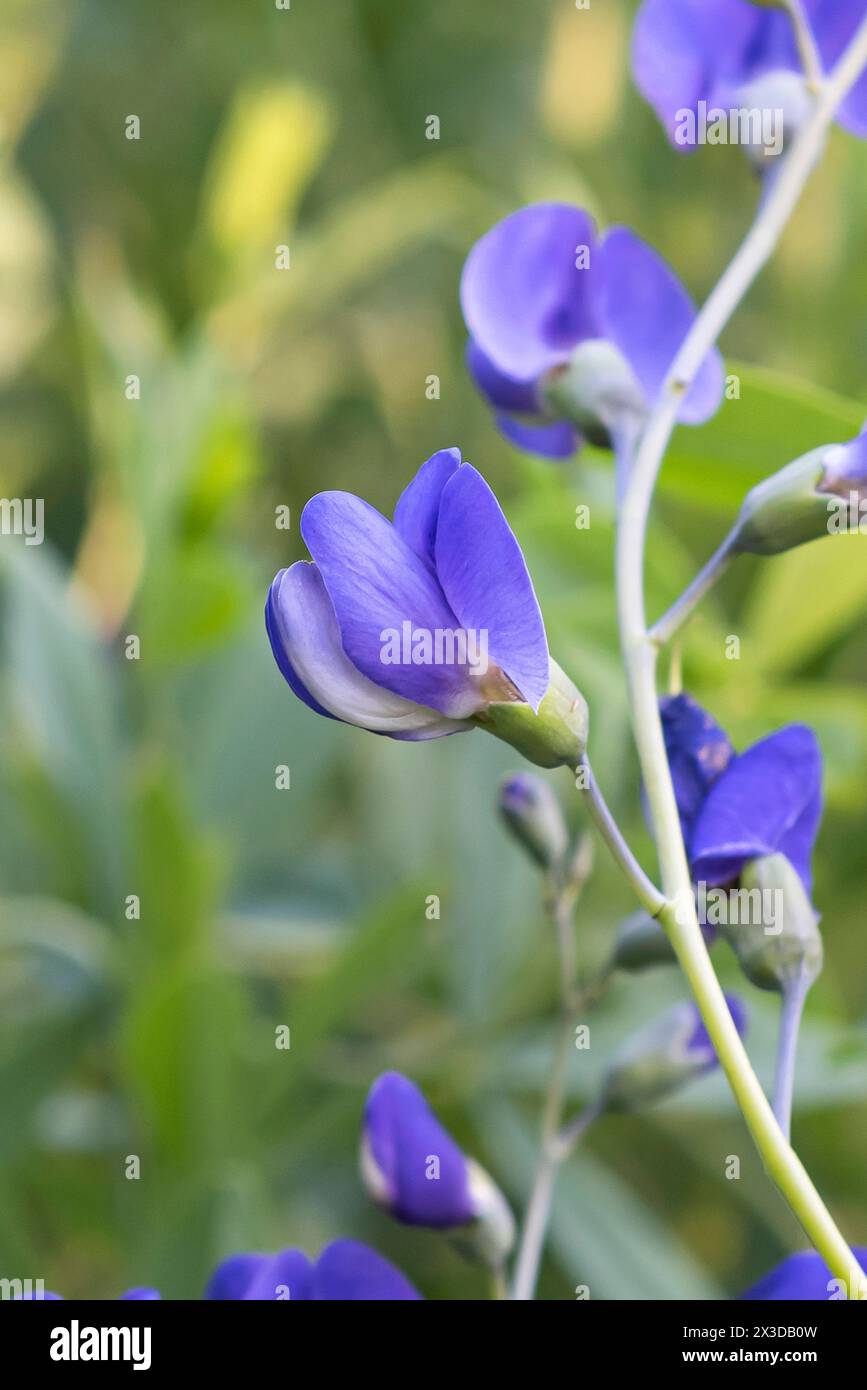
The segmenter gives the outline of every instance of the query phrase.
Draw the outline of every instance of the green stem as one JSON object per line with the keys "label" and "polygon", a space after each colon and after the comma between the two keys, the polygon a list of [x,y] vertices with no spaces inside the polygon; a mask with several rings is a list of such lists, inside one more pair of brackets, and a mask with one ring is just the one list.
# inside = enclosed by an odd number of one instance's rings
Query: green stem
{"label": "green stem", "polygon": [[664,646],[690,618],[701,601],[726,570],[734,555],[733,547],[736,533],[731,531],[708,562],[680,597],[649,631],[650,639],[658,646]]}
{"label": "green stem", "polygon": [[821,58],[812,28],[803,5],[803,0],[782,0],[783,7],[788,13],[792,23],[804,73],[811,90],[818,93],[823,81],[823,70]]}
{"label": "green stem", "polygon": [[647,523],[658,472],[683,400],[703,359],[771,254],[823,149],[826,133],[842,100],[867,64],[867,17],[819,94],[811,115],[761,205],[754,224],[693,325],[675,359],[639,444],[618,521],[617,550],[618,615],[633,725],[659,855],[663,886],[669,901],[659,915],[687,977],[722,1066],[767,1171],[835,1276],[845,1279],[853,1297],[867,1297],[867,1280],[802,1164],[778,1124],[735,1027],[700,930],[659,713],[656,680],[657,649],[646,628],[643,570]]}
{"label": "green stem", "polygon": [[666,903],[665,897],[649,878],[639,864],[625,840],[599,788],[588,759],[585,757],[575,770],[576,784],[584,794],[592,819],[616,862],[632,886],[641,903],[652,916],[656,917]]}

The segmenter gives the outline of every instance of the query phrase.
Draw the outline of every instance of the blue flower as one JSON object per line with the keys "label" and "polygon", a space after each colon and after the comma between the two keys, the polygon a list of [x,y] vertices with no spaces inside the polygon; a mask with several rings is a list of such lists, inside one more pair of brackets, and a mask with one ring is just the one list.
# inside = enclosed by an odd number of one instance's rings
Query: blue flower
{"label": "blue flower", "polygon": [[542,616],[522,552],[489,485],[455,448],[430,457],[398,500],[392,523],[355,495],[344,492],[319,493],[303,509],[301,532],[313,559],[280,571],[271,585],[265,609],[266,626],[277,665],[293,691],[316,713],[399,739],[414,740],[434,738],[482,725],[543,766],[575,765],[585,751],[587,703],[549,655]]}
{"label": "blue flower", "polygon": [[[820,1255],[814,1250],[795,1253],[783,1261],[741,1296],[742,1300],[753,1301],[765,1300],[776,1301],[821,1301],[848,1297],[851,1291],[842,1289],[840,1283],[832,1274]],[[867,1247],[857,1247],[852,1250],[861,1266],[867,1265]]]}
{"label": "blue flower", "polygon": [[466,1156],[441,1124],[419,1089],[401,1073],[391,1072],[379,1076],[369,1092],[364,1115],[361,1146],[361,1176],[372,1199],[405,1224],[435,1228],[455,1237],[464,1252],[494,1266],[500,1265],[514,1244],[515,1228],[513,1216],[499,1188],[475,1160]]}
{"label": "blue flower", "polygon": [[691,697],[683,695],[660,702],[666,746],[693,879],[716,887],[737,879],[748,861],[776,854],[784,854],[796,869],[809,895],[812,888],[811,859],[822,811],[822,755],[815,733],[805,725],[790,725],[761,740],[742,754],[734,754],[725,732]]}
{"label": "blue flower", "polygon": [[815,733],[805,725],[791,725],[767,737],[732,759],[723,775],[713,784],[698,814],[688,849],[693,879],[720,886],[737,878],[748,861],[777,853],[785,855],[799,875],[809,896],[812,891],[812,854],[822,812],[822,756]]}
{"label": "blue flower", "polygon": [[[702,101],[708,113],[715,109],[727,112],[744,108],[782,108],[787,132],[792,133],[810,105],[790,16],[774,9],[761,8],[747,0],[644,0],[637,16],[633,40],[633,70],[639,90],[656,111],[673,145],[684,150],[691,145],[677,134],[686,113],[697,116]],[[821,60],[827,71],[839,58],[864,16],[863,0],[803,0],[815,36]],[[843,103],[837,120],[855,135],[867,136],[867,75],[862,75]]]}
{"label": "blue flower", "polygon": [[[583,435],[604,446],[626,423],[640,419],[653,402],[695,316],[693,303],[671,270],[655,252],[625,227],[612,228],[599,240],[591,217],[579,208],[556,202],[526,206],[502,220],[481,238],[467,257],[461,284],[461,303],[470,336],[466,362],[474,381],[493,408],[501,431],[520,447],[555,459],[570,456],[579,446]],[[721,358],[715,350],[708,355],[681,407],[680,420],[691,425],[703,422],[719,407],[724,384]]]}
{"label": "blue flower", "polygon": [[356,1241],[341,1238],[327,1246],[314,1263],[299,1249],[288,1249],[276,1254],[237,1254],[226,1259],[215,1271],[205,1293],[205,1299],[240,1301],[400,1301],[419,1300],[421,1296],[403,1274],[375,1251]]}

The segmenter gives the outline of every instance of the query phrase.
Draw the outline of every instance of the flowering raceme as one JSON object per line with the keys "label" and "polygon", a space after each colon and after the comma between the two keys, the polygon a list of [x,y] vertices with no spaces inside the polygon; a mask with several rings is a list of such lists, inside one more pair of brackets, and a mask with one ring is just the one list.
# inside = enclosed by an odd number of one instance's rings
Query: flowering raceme
{"label": "flowering raceme", "polygon": [[277,573],[266,602],[266,625],[276,662],[293,691],[317,713],[402,740],[437,738],[481,725],[550,766],[579,761],[586,737],[586,704],[549,655],[544,622],[522,552],[489,485],[456,449],[446,449],[429,458],[398,500],[392,523],[355,495],[339,491],[318,494],[305,506],[300,527],[314,563],[300,561]]}
{"label": "flowering raceme", "polygon": [[[684,137],[687,116],[697,121],[703,105],[705,113],[755,108],[782,110],[786,135],[794,135],[810,108],[810,96],[789,15],[779,9],[758,7],[749,0],[644,0],[637,17],[633,40],[633,68],[637,87],[655,110],[675,148],[689,149],[695,142]],[[804,0],[804,9],[811,25],[821,61],[827,71],[839,58],[864,16],[864,0]],[[843,101],[837,117],[840,124],[856,135],[867,136],[867,75],[862,75]]]}
{"label": "flowering raceme", "polygon": [[[626,227],[611,228],[599,239],[591,216],[568,204],[539,203],[514,212],[489,230],[469,253],[461,280],[461,304],[471,338],[466,357],[472,377],[494,410],[499,429],[517,446],[553,458],[569,457],[585,438],[604,447],[634,431],[655,399],[676,354],[696,315],[691,300],[665,261]],[[715,350],[707,355],[681,405],[680,420],[688,424],[701,424],[717,410],[725,385],[721,359]]]}

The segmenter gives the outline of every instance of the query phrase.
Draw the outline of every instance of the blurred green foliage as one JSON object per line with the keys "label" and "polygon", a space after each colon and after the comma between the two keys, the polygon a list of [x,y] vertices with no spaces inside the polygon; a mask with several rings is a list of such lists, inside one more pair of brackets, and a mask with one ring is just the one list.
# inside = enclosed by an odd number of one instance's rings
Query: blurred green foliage
{"label": "blurred green foliage", "polygon": [[[532,1164],[541,1084],[556,1011],[554,958],[532,870],[517,859],[492,810],[509,751],[478,734],[409,747],[318,719],[289,696],[266,647],[260,609],[273,571],[303,554],[296,519],[313,490],[348,487],[385,509],[432,450],[457,442],[501,494],[538,584],[554,652],[590,700],[596,770],[646,862],[653,862],[642,821],[613,621],[611,467],[595,454],[560,469],[518,456],[499,438],[465,378],[457,283],[465,251],[496,216],[540,195],[583,201],[605,222],[628,221],[668,256],[698,298],[713,284],[749,219],[758,189],[735,149],[676,156],[628,82],[629,3],[445,1],[295,0],[289,11],[222,0],[7,0],[3,13],[0,175],[0,493],[45,498],[46,545],[0,544],[2,667],[0,679],[0,1274],[39,1277],[69,1295],[112,1296],[128,1283],[158,1283],[168,1295],[196,1297],[214,1260],[231,1249],[320,1244],[349,1233],[389,1253],[430,1297],[486,1297],[485,1280],[430,1234],[397,1228],[366,1204],[354,1168],[364,1090],[382,1068],[399,1067],[421,1083],[448,1123],[521,1204]],[[817,855],[828,965],[811,999],[802,1043],[795,1138],[851,1240],[867,1241],[865,834],[867,827],[867,558],[853,541],[739,565],[687,633],[685,680],[743,744],[793,718],[815,723],[827,760],[827,812]],[[838,133],[773,265],[725,337],[742,390],[704,430],[679,432],[663,477],[650,558],[650,607],[662,612],[724,532],[746,488],[795,455],[859,427],[865,386],[867,147]],[[603,1299],[731,1294],[801,1238],[764,1175],[718,1076],[646,1116],[609,1120],[563,1174],[541,1296],[567,1299],[578,1282]],[[571,1077],[575,1098],[587,1093],[618,1036],[685,991],[674,970],[618,982]],[[602,856],[580,912],[580,951],[588,972],[599,964],[629,896]],[[773,1063],[773,1000],[750,989],[751,1050],[765,1079]],[[741,1181],[723,1181],[725,1155],[741,1154]],[[591,529],[575,529],[575,505],[590,502]],[[426,895],[441,895],[441,920],[425,919]],[[126,1180],[126,1155],[141,1155],[141,1179]],[[275,270],[275,246],[290,247],[291,269]],[[725,660],[726,635],[740,636],[740,660]],[[275,789],[277,765],[290,765],[291,790]],[[291,507],[290,533],[274,526],[277,506]],[[141,637],[141,659],[125,660],[127,635]],[[291,1026],[291,1051],[274,1047],[280,1024]],[[440,116],[440,141],[424,138],[428,115]],[[125,139],[127,115],[140,117],[141,139]],[[440,400],[425,398],[428,375],[441,378]]]}

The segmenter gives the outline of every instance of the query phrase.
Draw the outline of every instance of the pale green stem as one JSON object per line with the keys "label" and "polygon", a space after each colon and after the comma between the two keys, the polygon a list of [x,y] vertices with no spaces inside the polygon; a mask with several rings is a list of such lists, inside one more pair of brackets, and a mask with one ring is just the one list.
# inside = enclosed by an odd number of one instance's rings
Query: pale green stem
{"label": "pale green stem", "polygon": [[659,470],[683,398],[705,356],[771,254],[823,148],[826,133],[842,100],[867,63],[867,22],[866,18],[826,84],[742,245],[694,323],[674,361],[659,401],[652,411],[639,446],[619,518],[617,541],[618,614],[633,725],[660,861],[663,886],[669,901],[659,915],[686,975],[720,1061],[766,1169],[835,1276],[845,1279],[853,1298],[867,1297],[867,1280],[803,1166],[779,1126],[739,1037],[711,962],[696,916],[693,892],[659,714],[656,681],[657,649],[646,628],[643,574],[645,540],[649,510]]}
{"label": "pale green stem", "polygon": [[649,637],[657,646],[664,646],[690,618],[701,601],[726,570],[734,555],[733,547],[735,534],[732,530],[708,562],[670,609],[650,629]]}
{"label": "pale green stem", "polygon": [[790,16],[805,76],[811,89],[816,93],[820,90],[824,77],[821,58],[812,28],[804,8],[802,0],[780,0],[783,6]]}
{"label": "pale green stem", "polygon": [[788,1140],[790,1134],[797,1047],[802,1013],[811,982],[807,973],[802,970],[795,976],[786,981],[782,989],[780,1021],[774,1085],[773,1109],[779,1125]]}
{"label": "pale green stem", "polygon": [[665,904],[665,897],[649,878],[639,864],[625,840],[602,794],[591,768],[589,761],[586,756],[575,770],[577,786],[584,794],[592,819],[616,862],[632,886],[641,903],[652,916],[657,916]]}
{"label": "pale green stem", "polygon": [[576,972],[573,915],[574,907],[592,867],[592,854],[589,846],[573,857],[569,881],[564,884],[555,873],[547,906],[557,935],[561,1010],[560,1025],[547,1083],[541,1128],[540,1149],[517,1255],[511,1297],[518,1302],[533,1299],[546,1234],[554,1185],[561,1160],[554,1146],[565,1105],[568,1062],[571,1052],[575,1025],[582,1000],[576,993]]}

